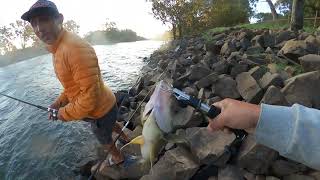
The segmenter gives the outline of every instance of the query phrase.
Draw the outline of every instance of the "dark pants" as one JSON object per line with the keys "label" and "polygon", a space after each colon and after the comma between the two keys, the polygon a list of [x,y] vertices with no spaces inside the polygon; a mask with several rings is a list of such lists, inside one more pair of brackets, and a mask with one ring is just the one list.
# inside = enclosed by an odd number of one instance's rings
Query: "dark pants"
{"label": "dark pants", "polygon": [[108,144],[112,143],[112,131],[115,124],[117,120],[118,110],[117,105],[115,105],[111,110],[102,117],[98,119],[92,119],[88,118],[84,119],[86,121],[91,123],[91,127],[93,132],[101,144]]}

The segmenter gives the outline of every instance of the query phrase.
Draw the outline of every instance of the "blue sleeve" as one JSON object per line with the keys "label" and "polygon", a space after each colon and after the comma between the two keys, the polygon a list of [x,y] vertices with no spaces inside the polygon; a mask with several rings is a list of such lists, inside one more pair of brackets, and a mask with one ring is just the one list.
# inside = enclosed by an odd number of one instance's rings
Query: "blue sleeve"
{"label": "blue sleeve", "polygon": [[291,107],[278,106],[262,104],[261,107],[261,111],[259,120],[255,134],[257,142],[276,150],[283,156],[304,164],[315,169],[320,170],[320,110],[309,108],[296,104]]}

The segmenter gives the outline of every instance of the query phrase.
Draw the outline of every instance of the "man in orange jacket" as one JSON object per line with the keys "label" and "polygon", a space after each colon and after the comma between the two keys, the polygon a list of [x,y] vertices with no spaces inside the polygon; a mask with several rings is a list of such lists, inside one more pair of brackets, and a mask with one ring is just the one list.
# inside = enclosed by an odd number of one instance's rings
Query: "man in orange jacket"
{"label": "man in orange jacket", "polygon": [[63,92],[51,106],[51,108],[58,109],[58,119],[66,122],[76,120],[84,120],[91,123],[92,129],[97,138],[110,152],[112,156],[112,160],[117,164],[123,161],[123,157],[117,148],[112,145],[112,130],[115,126],[119,134],[119,128],[116,123],[117,117],[117,109],[115,96],[109,87],[105,85],[102,79],[97,57],[93,48],[86,42],[79,37],[63,29],[63,15],[60,14],[56,6],[53,2],[46,0],[38,0],[27,12],[23,14],[21,18],[26,21],[30,22],[33,29],[38,38],[44,42],[48,46],[48,50],[53,54],[53,64],[56,75],[64,88]]}

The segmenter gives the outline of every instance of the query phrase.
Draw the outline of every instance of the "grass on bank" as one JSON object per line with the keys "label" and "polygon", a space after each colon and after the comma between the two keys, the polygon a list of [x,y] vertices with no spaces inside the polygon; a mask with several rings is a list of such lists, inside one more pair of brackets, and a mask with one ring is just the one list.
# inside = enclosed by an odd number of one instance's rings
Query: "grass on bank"
{"label": "grass on bank", "polygon": [[[279,30],[284,29],[288,29],[290,26],[287,20],[281,20],[273,22],[273,21],[259,23],[251,24],[244,24],[235,26],[232,28],[238,28],[255,29],[257,30],[262,29]],[[232,27],[218,27],[211,29],[203,33],[203,37],[207,40],[211,40],[212,34],[221,33],[230,29]],[[313,27],[310,23],[311,22],[306,22],[304,27],[304,31],[310,33],[317,31],[317,29]]]}
{"label": "grass on bank", "polygon": [[[253,29],[258,30],[263,29],[278,30],[287,29],[290,27],[288,22],[286,21],[278,21],[276,22],[267,22],[251,24],[245,24],[239,25],[232,27],[219,27],[211,29],[207,31],[202,34],[206,41],[212,41],[214,40],[212,34],[217,34],[222,33],[231,29],[232,28],[240,28]],[[301,65],[291,65],[292,68],[293,66],[294,71],[294,75],[297,75],[303,73],[303,70]],[[314,27],[307,23],[304,27],[304,31],[310,33],[317,31],[317,29],[313,28]],[[278,71],[280,71],[285,70],[285,69],[288,65],[289,64],[279,63],[275,63]]]}

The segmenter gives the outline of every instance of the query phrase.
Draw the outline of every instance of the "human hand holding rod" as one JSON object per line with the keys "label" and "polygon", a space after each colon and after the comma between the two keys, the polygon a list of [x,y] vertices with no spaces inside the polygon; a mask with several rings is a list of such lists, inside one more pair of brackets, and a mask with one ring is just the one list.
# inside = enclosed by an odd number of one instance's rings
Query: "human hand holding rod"
{"label": "human hand holding rod", "polygon": [[[178,89],[174,88],[172,89],[173,93],[177,100],[184,105],[189,105],[202,112],[206,114],[211,120],[210,122],[216,120],[212,120],[218,116],[220,116],[221,110],[221,106],[217,106],[213,105],[209,106],[201,101],[201,100],[191,96]],[[230,130],[235,134],[237,138],[243,139],[247,134],[247,132],[243,130],[244,128],[229,127]]]}

